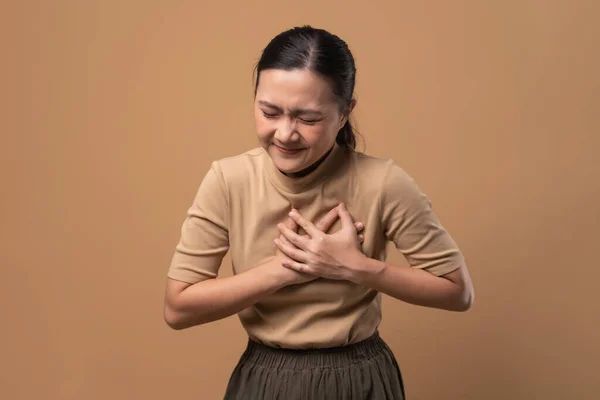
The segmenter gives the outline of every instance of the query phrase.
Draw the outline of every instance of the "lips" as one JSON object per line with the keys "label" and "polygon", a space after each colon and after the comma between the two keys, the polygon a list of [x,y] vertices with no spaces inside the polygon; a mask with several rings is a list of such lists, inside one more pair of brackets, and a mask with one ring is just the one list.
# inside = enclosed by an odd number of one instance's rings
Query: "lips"
{"label": "lips", "polygon": [[303,148],[289,148],[281,147],[277,145],[275,145],[275,146],[279,152],[286,154],[295,154],[303,150]]}

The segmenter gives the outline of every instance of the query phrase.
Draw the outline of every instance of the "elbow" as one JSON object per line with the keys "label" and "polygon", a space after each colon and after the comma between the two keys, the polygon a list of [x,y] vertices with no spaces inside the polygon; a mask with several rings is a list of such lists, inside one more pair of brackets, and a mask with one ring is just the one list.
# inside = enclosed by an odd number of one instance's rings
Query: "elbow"
{"label": "elbow", "polygon": [[206,316],[202,315],[193,314],[187,311],[179,309],[178,308],[168,304],[165,304],[163,313],[163,317],[165,322],[171,329],[176,330],[182,330],[193,327],[197,326],[202,325],[210,321]]}
{"label": "elbow", "polygon": [[445,278],[453,284],[449,290],[449,294],[451,293],[448,300],[448,305],[447,309],[451,311],[462,312],[468,311],[473,306],[474,298],[474,289],[469,275],[465,267],[464,267],[450,274]]}
{"label": "elbow", "polygon": [[470,297],[469,299],[465,300],[463,300],[457,303],[454,308],[453,311],[460,312],[465,312],[469,310],[472,306],[473,303]]}
{"label": "elbow", "polygon": [[189,307],[186,306],[186,302],[182,295],[189,284],[171,280],[169,280],[166,291],[163,306],[163,318],[168,327],[174,330],[182,330],[191,327],[192,325],[193,314],[189,311]]}
{"label": "elbow", "polygon": [[456,296],[459,298],[455,302],[452,311],[461,312],[466,312],[472,307],[474,299],[473,290],[468,290],[463,293],[460,293],[460,296]]}
{"label": "elbow", "polygon": [[174,330],[182,330],[191,327],[190,321],[186,318],[184,314],[178,311],[178,310],[167,304],[165,304],[163,315],[164,320],[168,327]]}
{"label": "elbow", "polygon": [[165,322],[171,329],[176,330],[181,330],[185,328],[183,320],[177,312],[167,305],[165,305],[163,312],[163,317]]}

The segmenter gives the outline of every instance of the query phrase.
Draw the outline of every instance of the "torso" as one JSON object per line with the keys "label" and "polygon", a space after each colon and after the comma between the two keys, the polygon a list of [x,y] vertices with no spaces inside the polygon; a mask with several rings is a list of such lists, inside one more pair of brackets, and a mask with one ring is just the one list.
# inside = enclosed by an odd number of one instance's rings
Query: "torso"
{"label": "torso", "polygon": [[[241,273],[259,265],[275,255],[273,239],[280,235],[276,224],[284,220],[293,205],[302,215],[312,221],[316,221],[343,200],[355,220],[365,223],[363,251],[370,258],[385,259],[386,241],[382,231],[378,192],[385,164],[381,161],[354,153],[345,153],[339,148],[334,155],[341,164],[326,162],[316,170],[322,176],[315,185],[306,179],[297,186],[289,179],[284,178],[280,181],[268,158],[262,149],[255,149],[242,155],[222,162],[223,173],[229,189],[229,238],[233,272]],[[239,314],[240,320],[252,339],[276,347],[298,348],[339,346],[363,340],[375,332],[381,320],[380,297],[377,292],[347,281],[318,280],[309,283],[291,286],[283,289]],[[338,219],[329,232],[334,232],[341,228]],[[379,165],[382,173],[373,175]],[[227,163],[248,165],[231,167]],[[371,168],[361,168],[363,163],[368,163]]]}

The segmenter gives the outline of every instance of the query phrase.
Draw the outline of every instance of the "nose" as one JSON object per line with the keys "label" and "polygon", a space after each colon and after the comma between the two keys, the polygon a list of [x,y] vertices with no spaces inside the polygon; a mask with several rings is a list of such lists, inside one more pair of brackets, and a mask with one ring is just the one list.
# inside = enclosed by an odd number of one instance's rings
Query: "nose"
{"label": "nose", "polygon": [[294,141],[296,138],[297,140],[298,133],[296,130],[296,124],[292,121],[286,118],[282,118],[276,128],[275,137],[277,140],[283,143]]}

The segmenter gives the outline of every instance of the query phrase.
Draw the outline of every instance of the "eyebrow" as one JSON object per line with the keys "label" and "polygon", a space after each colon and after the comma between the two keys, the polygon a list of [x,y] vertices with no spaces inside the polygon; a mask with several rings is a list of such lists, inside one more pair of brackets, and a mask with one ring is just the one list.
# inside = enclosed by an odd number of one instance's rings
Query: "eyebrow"
{"label": "eyebrow", "polygon": [[[322,115],[323,113],[317,110],[296,108],[296,109],[289,110],[295,115],[304,114],[311,114]],[[262,105],[276,110],[283,113],[283,109],[273,104],[263,100],[259,100],[258,103]]]}

